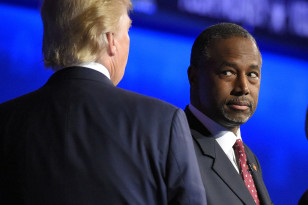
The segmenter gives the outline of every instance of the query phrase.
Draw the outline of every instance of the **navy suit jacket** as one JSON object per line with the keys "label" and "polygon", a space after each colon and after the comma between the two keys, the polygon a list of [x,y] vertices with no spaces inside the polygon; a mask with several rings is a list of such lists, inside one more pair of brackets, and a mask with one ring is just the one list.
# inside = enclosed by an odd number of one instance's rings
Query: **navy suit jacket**
{"label": "navy suit jacket", "polygon": [[55,205],[119,205],[123,204],[142,205],[187,204],[206,204],[205,193],[200,174],[189,129],[185,115],[183,111],[171,105],[156,99],[144,96],[115,87],[108,78],[95,70],[79,67],[72,67],[56,72],[43,87],[33,92],[7,102],[0,104],[0,204]]}
{"label": "navy suit jacket", "polygon": [[298,205],[307,205],[308,203],[308,188],[301,197],[298,203]]}
{"label": "navy suit jacket", "polygon": [[[215,139],[208,130],[191,112],[187,106],[185,111],[194,140],[194,144],[199,165],[202,178],[206,191],[207,201],[208,205],[256,205],[242,178],[235,169],[227,156],[221,148]],[[263,181],[261,168],[257,158],[249,148],[244,143],[248,163],[251,167],[250,171],[251,171],[261,204],[262,205],[268,205],[272,204],[270,197]]]}

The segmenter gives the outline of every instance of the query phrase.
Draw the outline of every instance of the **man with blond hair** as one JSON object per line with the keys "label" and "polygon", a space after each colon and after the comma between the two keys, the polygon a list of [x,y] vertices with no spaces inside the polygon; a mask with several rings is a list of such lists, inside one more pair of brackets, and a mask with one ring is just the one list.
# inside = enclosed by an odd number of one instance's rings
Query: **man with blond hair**
{"label": "man with blond hair", "polygon": [[132,204],[147,205],[182,204],[201,205],[206,204],[205,193],[184,111],[162,101],[115,87],[123,77],[128,57],[130,39],[128,33],[131,22],[128,13],[131,8],[131,0],[90,0],[86,1],[68,0],[45,0],[42,6],[41,14],[44,26],[43,49],[45,66],[52,68],[55,72],[43,87],[33,92],[4,103],[0,105],[0,204],[55,205],[95,205],[102,204],[111,205]]}

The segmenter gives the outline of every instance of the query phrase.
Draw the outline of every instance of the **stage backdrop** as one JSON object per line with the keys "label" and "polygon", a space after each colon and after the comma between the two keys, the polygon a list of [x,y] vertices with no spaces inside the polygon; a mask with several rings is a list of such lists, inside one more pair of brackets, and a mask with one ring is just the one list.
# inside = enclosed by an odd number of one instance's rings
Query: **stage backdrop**
{"label": "stage backdrop", "polygon": [[[308,187],[308,142],[305,137],[304,128],[305,113],[308,103],[308,60],[275,54],[261,49],[263,60],[261,89],[258,107],[254,116],[241,128],[243,139],[257,155],[262,166],[264,179],[274,203],[278,205],[287,205],[296,204],[300,196]],[[184,109],[189,102],[189,86],[186,73],[189,62],[190,51],[194,38],[138,27],[133,25],[130,31],[131,41],[130,53],[125,75],[119,87],[162,99]],[[43,67],[41,51],[42,31],[42,24],[40,18],[39,11],[0,4],[0,60],[1,64],[0,77],[0,103],[34,90],[43,85],[52,73]]]}

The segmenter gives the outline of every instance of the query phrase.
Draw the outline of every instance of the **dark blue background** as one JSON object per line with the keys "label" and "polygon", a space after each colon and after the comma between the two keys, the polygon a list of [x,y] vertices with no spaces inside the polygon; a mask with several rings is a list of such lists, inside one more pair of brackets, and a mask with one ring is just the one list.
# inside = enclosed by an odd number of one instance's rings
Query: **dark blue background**
{"label": "dark blue background", "polygon": [[[308,103],[308,58],[296,58],[293,52],[292,56],[282,55],[276,48],[279,44],[272,44],[262,39],[257,39],[260,43],[263,61],[261,87],[258,108],[253,117],[241,128],[243,139],[258,156],[263,169],[264,179],[274,203],[278,205],[287,205],[296,204],[300,196],[308,187],[308,142],[305,137],[304,128],[305,113]],[[190,50],[193,43],[194,37],[176,32],[168,32],[134,24],[130,31],[131,43],[130,53],[125,75],[119,86],[137,92],[162,99],[183,108],[189,103],[189,85],[186,72],[189,62]],[[0,77],[0,103],[39,88],[45,83],[52,72],[44,68],[41,55],[42,25],[38,9],[32,9],[0,4],[0,60],[1,64]]]}

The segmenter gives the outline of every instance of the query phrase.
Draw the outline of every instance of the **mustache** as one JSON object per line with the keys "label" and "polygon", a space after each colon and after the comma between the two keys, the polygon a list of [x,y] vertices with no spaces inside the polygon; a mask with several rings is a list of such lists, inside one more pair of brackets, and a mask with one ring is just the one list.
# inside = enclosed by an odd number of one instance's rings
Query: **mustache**
{"label": "mustache", "polygon": [[226,104],[229,105],[236,105],[247,106],[251,108],[253,107],[253,102],[247,98],[243,96],[239,96],[241,97],[237,97],[226,101]]}

